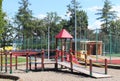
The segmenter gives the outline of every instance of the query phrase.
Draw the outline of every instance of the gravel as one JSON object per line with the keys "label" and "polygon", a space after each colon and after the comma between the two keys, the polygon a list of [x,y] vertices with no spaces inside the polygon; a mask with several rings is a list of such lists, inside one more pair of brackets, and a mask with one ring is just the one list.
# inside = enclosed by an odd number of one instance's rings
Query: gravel
{"label": "gravel", "polygon": [[[52,69],[47,70],[43,71],[29,71],[27,74],[25,71],[25,64],[24,66],[20,66],[19,65],[18,70],[14,70],[12,74],[7,73],[10,75],[12,75],[20,77],[20,80],[18,81],[120,81],[120,69],[118,69],[108,68],[108,74],[112,76],[113,77],[107,78],[98,78],[98,79],[87,76],[81,73],[75,72],[74,70],[74,73],[71,73],[69,69],[64,69],[61,71],[62,70],[56,71]],[[97,72],[99,72],[104,73],[104,69],[102,68],[96,67],[98,68],[92,68]],[[54,68],[54,65],[45,65],[45,69],[46,67],[50,68]],[[9,80],[8,80],[0,79],[0,81],[11,81]]]}

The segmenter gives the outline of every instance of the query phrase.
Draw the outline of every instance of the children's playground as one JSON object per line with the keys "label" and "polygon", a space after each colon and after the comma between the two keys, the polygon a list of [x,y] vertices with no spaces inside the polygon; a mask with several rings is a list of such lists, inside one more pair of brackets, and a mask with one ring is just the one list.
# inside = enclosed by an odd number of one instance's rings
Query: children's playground
{"label": "children's playground", "polygon": [[[67,30],[63,29],[56,35],[55,36],[54,49],[48,49],[50,50],[43,48],[41,49],[30,49],[30,44],[28,44],[31,41],[27,41],[28,46],[26,44],[26,49],[22,50],[20,46],[15,50],[7,50],[5,51],[1,50],[0,53],[0,72],[5,73],[12,75],[16,74],[16,72],[20,70],[24,72],[23,73],[29,74],[31,72],[40,72],[49,71],[50,68],[56,72],[59,72],[64,70],[67,69],[70,74],[73,73],[79,73],[83,74],[88,77],[99,78],[110,78],[114,75],[109,74],[109,72],[108,68],[111,66],[117,67],[120,68],[120,59],[119,57],[113,58],[111,53],[110,56],[106,56],[105,50],[105,48],[106,50],[104,41],[89,41],[87,40],[77,41],[79,46],[78,47],[82,49],[77,51],[74,50],[74,43],[75,43],[72,36]],[[51,67],[46,67],[49,65],[54,65]],[[23,66],[23,67],[21,70],[20,67]],[[100,68],[103,71],[99,71]],[[34,44],[33,48],[35,46]],[[20,60],[22,61],[17,61]],[[35,47],[37,48],[37,46]]]}

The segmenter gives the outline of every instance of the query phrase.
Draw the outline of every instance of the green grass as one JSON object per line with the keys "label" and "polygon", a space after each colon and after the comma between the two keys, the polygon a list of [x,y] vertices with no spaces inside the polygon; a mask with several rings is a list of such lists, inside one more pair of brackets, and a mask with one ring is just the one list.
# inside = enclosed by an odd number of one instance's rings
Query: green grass
{"label": "green grass", "polygon": [[[26,62],[26,58],[22,57],[18,57],[17,61],[19,62],[17,63],[21,63]],[[16,60],[15,61],[15,57],[12,57],[12,63],[14,64]],[[7,62],[9,65],[10,61],[10,57],[7,57]],[[3,56],[3,64],[5,64],[5,56]],[[0,60],[1,62],[1,58],[0,56]]]}
{"label": "green grass", "polygon": [[[111,54],[111,56],[112,57],[120,57],[120,54]],[[110,54],[108,54],[104,55],[109,57],[110,55]]]}

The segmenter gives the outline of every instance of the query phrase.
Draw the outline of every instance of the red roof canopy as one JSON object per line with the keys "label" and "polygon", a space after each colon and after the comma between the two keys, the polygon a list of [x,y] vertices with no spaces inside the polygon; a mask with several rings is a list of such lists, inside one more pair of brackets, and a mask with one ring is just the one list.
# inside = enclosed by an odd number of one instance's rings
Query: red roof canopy
{"label": "red roof canopy", "polygon": [[63,29],[54,37],[57,38],[74,38],[70,35],[72,34],[67,33],[69,32],[64,29]]}

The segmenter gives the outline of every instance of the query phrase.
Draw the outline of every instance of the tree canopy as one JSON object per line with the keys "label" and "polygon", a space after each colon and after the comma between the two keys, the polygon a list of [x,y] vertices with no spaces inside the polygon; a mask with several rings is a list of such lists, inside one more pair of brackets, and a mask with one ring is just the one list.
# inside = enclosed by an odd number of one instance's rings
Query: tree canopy
{"label": "tree canopy", "polygon": [[110,33],[109,27],[110,28],[109,26],[110,22],[116,18],[116,11],[112,11],[111,8],[112,10],[112,5],[110,1],[109,0],[105,0],[104,5],[102,9],[98,9],[98,13],[96,13],[96,15],[100,15],[101,16],[97,18],[97,20],[101,20],[102,23],[103,21],[102,28],[105,33]]}
{"label": "tree canopy", "polygon": [[7,15],[3,12],[2,8],[2,4],[3,0],[0,0],[0,33],[1,35],[4,31],[4,28],[6,24],[7,23],[5,18],[6,16]]}
{"label": "tree canopy", "polygon": [[30,4],[28,0],[21,0],[21,2],[19,2],[20,6],[18,10],[18,12],[15,16],[15,23],[17,23],[17,26],[19,27],[17,27],[19,31],[17,31],[22,33],[20,34],[24,36],[22,37],[26,36],[27,37],[32,36],[32,29],[33,25],[32,27],[33,24],[31,24],[32,20],[32,11],[28,8]]}

